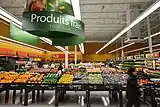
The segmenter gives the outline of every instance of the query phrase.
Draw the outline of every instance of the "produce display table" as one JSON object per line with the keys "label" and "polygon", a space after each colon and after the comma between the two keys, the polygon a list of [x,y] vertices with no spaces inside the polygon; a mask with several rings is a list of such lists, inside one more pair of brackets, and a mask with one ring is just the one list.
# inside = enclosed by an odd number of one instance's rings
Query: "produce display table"
{"label": "produce display table", "polygon": [[[86,91],[86,95],[87,107],[90,107],[90,92],[93,91],[117,91],[119,94],[119,106],[122,107],[123,107],[122,93],[123,87],[121,85],[115,84],[110,84],[106,85],[102,84],[47,84],[29,83],[28,84],[22,83],[13,83],[7,84],[9,83],[3,83],[5,84],[0,84],[0,88],[1,90],[6,91],[5,100],[6,104],[8,102],[9,94],[9,90],[13,90],[13,105],[15,102],[15,98],[17,89],[18,91],[19,89],[22,94],[24,89],[24,106],[27,106],[28,104],[28,95],[31,91],[32,93],[32,102],[35,102],[35,91],[37,91],[37,102],[39,102],[40,92],[42,89],[42,94],[44,94],[44,90],[54,90],[55,92],[55,106],[58,107],[59,95],[60,92],[63,91]],[[20,97],[20,101],[22,102],[22,97]]]}
{"label": "produce display table", "polygon": [[147,102],[146,96],[149,96],[151,99],[152,100],[148,103],[151,103],[152,107],[158,107],[158,102],[156,100],[157,97],[160,97],[160,84],[146,84],[146,86],[145,84],[143,88],[144,90],[144,102]]}

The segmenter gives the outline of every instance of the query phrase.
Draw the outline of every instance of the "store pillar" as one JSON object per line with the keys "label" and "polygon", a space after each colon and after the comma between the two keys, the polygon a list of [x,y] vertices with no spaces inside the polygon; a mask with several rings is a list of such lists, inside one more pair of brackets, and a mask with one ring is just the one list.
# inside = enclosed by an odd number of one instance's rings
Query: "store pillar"
{"label": "store pillar", "polygon": [[[121,53],[121,56],[123,60],[124,58],[124,49],[122,48]],[[123,38],[121,41],[121,48],[122,46],[123,48]]]}
{"label": "store pillar", "polygon": [[68,68],[68,46],[65,46],[65,51],[66,49],[65,56],[65,68]]}
{"label": "store pillar", "polygon": [[75,66],[77,63],[77,45],[75,45]]}
{"label": "store pillar", "polygon": [[[131,21],[130,6],[128,3],[128,9],[126,13],[127,18],[126,16],[127,20],[127,26],[130,25]],[[131,28],[127,33],[127,37],[131,37],[132,35]]]}
{"label": "store pillar", "polygon": [[148,38],[149,44],[149,52],[152,53],[153,53],[152,46],[152,40],[151,33],[150,20],[148,15],[147,20],[147,28],[148,34],[149,40]]}

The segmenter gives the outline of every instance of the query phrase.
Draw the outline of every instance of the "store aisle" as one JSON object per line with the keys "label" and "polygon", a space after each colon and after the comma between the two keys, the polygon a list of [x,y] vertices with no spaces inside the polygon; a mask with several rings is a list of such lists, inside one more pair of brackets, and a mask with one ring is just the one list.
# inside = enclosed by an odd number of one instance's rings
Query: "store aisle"
{"label": "store aisle", "polygon": [[[29,105],[29,107],[53,107],[53,105]],[[23,107],[20,105],[0,105],[0,106],[7,107]],[[58,106],[61,107],[80,107],[82,106],[72,105],[66,105],[68,106],[62,105],[64,106]],[[105,106],[93,105],[90,107],[103,107]],[[112,105],[110,106],[107,107],[117,107],[119,106]],[[150,106],[143,105],[140,107],[148,107]],[[124,105],[124,107],[125,107],[125,106]]]}
{"label": "store aisle", "polygon": [[[67,95],[66,93],[64,100],[61,102],[59,102],[59,107],[82,107],[81,105],[77,103],[77,100],[79,96],[83,96],[85,97],[86,93],[82,91],[76,92],[71,91],[67,91]],[[96,91],[94,92],[95,91],[91,92],[90,103],[91,101],[91,107],[104,107],[103,101],[101,99],[102,96],[107,97],[109,97],[109,93],[105,91],[101,91],[101,92]],[[54,102],[51,103],[53,104],[48,104],[48,102],[52,99],[54,95],[54,91],[45,91],[44,98],[44,100],[37,104],[31,104],[30,102],[29,107],[52,107],[54,106]],[[0,106],[7,107],[20,107],[24,106],[19,104],[18,103],[13,105],[11,104],[12,100],[11,98],[12,96],[12,91],[10,91],[10,98],[9,98],[10,100],[8,104],[6,105],[4,105],[4,97],[5,93],[4,92],[0,94],[1,101]],[[114,103],[116,104],[110,104],[106,107],[118,107],[118,103]],[[84,107],[86,106],[86,102],[85,102],[84,103]],[[150,107],[148,106],[141,106],[144,107]],[[17,98],[17,102],[19,99],[20,98]],[[124,107],[125,107],[125,103],[124,105]],[[31,96],[30,94],[29,97]],[[84,98],[84,102],[85,100]],[[125,100],[123,101],[125,102]]]}

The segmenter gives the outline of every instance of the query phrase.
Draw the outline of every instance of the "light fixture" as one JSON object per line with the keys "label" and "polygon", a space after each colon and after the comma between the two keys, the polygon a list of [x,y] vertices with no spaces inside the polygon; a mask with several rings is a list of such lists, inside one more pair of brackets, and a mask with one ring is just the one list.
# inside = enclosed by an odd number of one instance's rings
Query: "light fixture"
{"label": "light fixture", "polygon": [[[122,47],[121,47],[109,52],[110,54],[117,51],[125,48],[134,44],[136,44],[134,42],[129,44],[128,44]],[[152,35],[151,34],[151,38],[156,36],[159,35],[160,35],[160,32],[159,32],[157,33],[156,33]],[[146,40],[150,37],[146,37],[146,38],[143,39]]]}
{"label": "light fixture", "polygon": [[81,20],[81,18],[80,5],[79,0],[70,0],[72,1],[72,5],[74,12],[74,17],[75,17],[80,20]]}
{"label": "light fixture", "polygon": [[[40,37],[41,40],[51,45],[52,45],[52,41],[49,39],[44,37]],[[60,46],[55,46],[56,48],[64,52],[68,52],[68,54],[72,54],[71,53],[67,51],[63,48]]]}
{"label": "light fixture", "polygon": [[[130,53],[143,50],[150,48],[148,47],[143,47],[145,48],[141,48],[129,51],[125,52],[126,54],[129,53]],[[160,46],[160,44],[156,44],[156,45],[151,46],[154,47]]]}
{"label": "light fixture", "polygon": [[[14,40],[1,36],[0,37],[0,42],[6,42],[4,43],[14,44],[15,46],[15,44],[18,45],[19,44],[20,45],[26,46],[34,49],[41,50],[39,51],[52,52],[45,49],[40,48],[30,45],[20,42]],[[3,39],[5,40],[2,40]],[[10,43],[10,41],[11,41],[11,42]],[[17,44],[16,44],[16,43],[17,43]]]}
{"label": "light fixture", "polygon": [[78,45],[80,46],[79,47],[82,54],[84,54],[84,44],[82,43]]}
{"label": "light fixture", "polygon": [[[22,29],[22,22],[17,19],[10,13],[5,10],[1,7],[0,8],[0,18],[8,22],[9,24],[11,22],[19,28]],[[50,39],[43,37],[40,38],[40,39],[45,42],[51,45],[52,45],[52,41]],[[21,44],[25,44],[26,47],[27,45],[31,47],[31,46],[35,48],[35,46],[30,45],[20,42],[14,40],[15,42]],[[65,49],[59,46],[57,46],[59,47],[55,46],[56,48],[64,52],[67,52],[63,50],[65,50]],[[38,50],[38,47],[37,48]]]}
{"label": "light fixture", "polygon": [[124,46],[121,47],[109,52],[109,54],[110,54],[117,51],[127,47],[132,45],[136,43],[131,43],[129,44],[128,44]]}
{"label": "light fixture", "polygon": [[[159,35],[160,35],[160,32],[156,33],[152,35],[151,34],[151,38],[156,36]],[[147,38],[143,38],[146,40],[150,37],[145,37]]]}
{"label": "light fixture", "polygon": [[[81,18],[80,5],[79,0],[71,0],[72,2],[72,4],[74,12],[74,17],[75,17],[80,20],[81,20]],[[83,44],[79,44],[79,47],[82,54],[84,54],[84,44],[82,43]]]}
{"label": "light fixture", "polygon": [[14,22],[20,26],[22,26],[22,23],[11,14],[1,7],[0,8],[0,14],[4,17],[8,19],[9,19],[9,20]]}
{"label": "light fixture", "polygon": [[120,32],[112,39],[100,49],[95,53],[97,54],[102,51],[102,50],[108,46],[120,37],[124,34],[129,30],[135,26],[137,24],[144,19],[154,11],[160,7],[160,1],[159,0],[157,1],[147,9],[138,17],[128,26],[126,27]]}
{"label": "light fixture", "polygon": [[[160,51],[160,49],[156,49],[152,50],[153,52],[158,51]],[[145,53],[149,53],[149,51],[142,51]]]}

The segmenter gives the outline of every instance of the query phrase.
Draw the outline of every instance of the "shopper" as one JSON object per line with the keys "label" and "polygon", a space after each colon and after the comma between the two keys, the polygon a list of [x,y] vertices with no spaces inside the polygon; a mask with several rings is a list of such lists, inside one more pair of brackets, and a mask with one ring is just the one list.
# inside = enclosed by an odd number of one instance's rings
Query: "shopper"
{"label": "shopper", "polygon": [[61,62],[58,68],[58,72],[59,70],[62,71],[63,69],[63,65],[62,67],[63,64]]}
{"label": "shopper", "polygon": [[140,85],[138,85],[137,74],[137,73],[135,68],[130,68],[128,69],[129,77],[127,81],[127,92],[126,96],[128,101],[127,103],[127,107],[132,107],[134,105],[136,107],[140,107],[140,89],[139,91]]}

